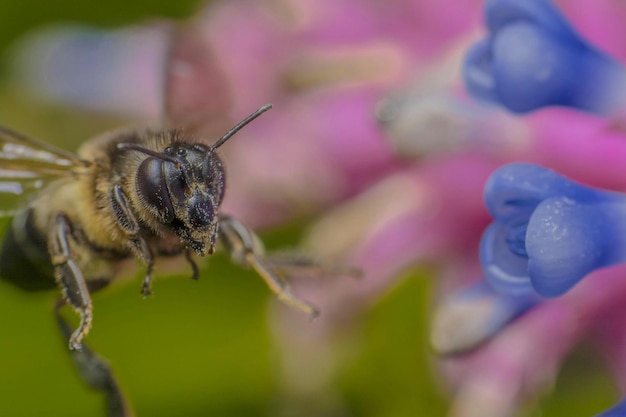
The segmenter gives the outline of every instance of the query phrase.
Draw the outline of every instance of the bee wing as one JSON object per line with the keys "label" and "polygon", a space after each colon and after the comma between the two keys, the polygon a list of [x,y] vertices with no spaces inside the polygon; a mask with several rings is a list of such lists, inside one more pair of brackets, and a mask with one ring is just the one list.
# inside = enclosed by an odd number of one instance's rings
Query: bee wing
{"label": "bee wing", "polygon": [[48,144],[26,136],[0,125],[0,217],[10,216],[15,213],[26,196],[42,188],[46,183],[52,179],[71,174],[77,168],[90,164],[73,154]]}

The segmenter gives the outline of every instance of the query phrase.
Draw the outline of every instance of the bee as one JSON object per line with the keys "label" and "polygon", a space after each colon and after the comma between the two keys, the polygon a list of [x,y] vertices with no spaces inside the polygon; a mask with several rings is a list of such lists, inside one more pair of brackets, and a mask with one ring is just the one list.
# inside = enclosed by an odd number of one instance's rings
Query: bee
{"label": "bee", "polygon": [[217,150],[244,126],[272,107],[266,104],[240,122],[210,146],[177,130],[121,130],[108,133],[88,141],[74,154],[0,126],[0,192],[8,196],[35,192],[28,204],[15,212],[5,211],[1,214],[14,214],[0,252],[0,276],[25,289],[33,290],[58,287],[61,291],[60,306],[69,305],[79,314],[80,324],[69,334],[69,350],[81,350],[83,340],[92,325],[93,308],[90,294],[106,286],[119,274],[122,261],[136,257],[146,265],[140,292],[145,296],[151,294],[155,257],[183,255],[193,270],[192,278],[198,279],[200,273],[192,255],[212,255],[219,240],[229,252],[233,261],[256,270],[283,302],[312,316],[317,315],[317,309],[292,294],[283,278],[291,267],[311,266],[313,262],[266,255],[261,242],[255,233],[240,222],[219,211],[226,190],[225,171]]}

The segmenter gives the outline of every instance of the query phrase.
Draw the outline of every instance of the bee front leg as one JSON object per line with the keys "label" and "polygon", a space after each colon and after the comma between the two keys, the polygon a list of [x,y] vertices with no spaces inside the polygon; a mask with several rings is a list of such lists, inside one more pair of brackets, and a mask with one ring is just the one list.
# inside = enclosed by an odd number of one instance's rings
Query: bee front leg
{"label": "bee front leg", "polygon": [[144,238],[140,234],[140,228],[138,220],[130,208],[129,199],[123,191],[120,185],[115,185],[111,190],[110,194],[111,204],[118,224],[124,231],[135,253],[147,266],[146,274],[142,283],[142,288],[141,292],[145,296],[152,294],[152,275],[154,267],[154,258],[149,246]]}
{"label": "bee front leg", "polygon": [[316,317],[319,313],[317,309],[306,302],[299,299],[291,292],[287,283],[281,278],[279,270],[273,267],[265,255],[262,243],[256,234],[240,222],[232,218],[225,216],[221,216],[219,225],[220,229],[220,237],[230,253],[233,262],[246,266],[252,267],[263,279],[269,287],[278,297],[282,301],[288,305],[301,311],[312,317]]}
{"label": "bee front leg", "polygon": [[80,323],[78,327],[71,335],[69,339],[69,346],[71,350],[80,350],[82,340],[89,330],[92,322],[92,304],[89,291],[83,275],[71,255],[70,240],[73,240],[71,221],[61,212],[53,220],[49,230],[48,243],[51,260],[54,267],[56,281],[62,292],[63,300],[73,308],[80,316]]}
{"label": "bee front leg", "polygon": [[[106,408],[108,417],[131,417],[134,415],[113,373],[111,368],[105,360],[96,354],[86,346],[83,345],[82,349],[70,351],[71,357],[81,377],[90,387],[103,393],[106,398]],[[55,315],[62,333],[66,338],[71,337],[72,331],[70,326],[60,314],[60,310],[64,303],[58,302],[55,308]]]}

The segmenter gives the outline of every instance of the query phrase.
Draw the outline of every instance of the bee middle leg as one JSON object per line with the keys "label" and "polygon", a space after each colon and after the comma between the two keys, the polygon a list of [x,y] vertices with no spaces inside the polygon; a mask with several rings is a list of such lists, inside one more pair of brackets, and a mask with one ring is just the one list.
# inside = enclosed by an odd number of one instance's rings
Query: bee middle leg
{"label": "bee middle leg", "polygon": [[74,240],[72,233],[72,225],[68,217],[61,212],[54,218],[49,230],[48,242],[51,260],[54,267],[56,281],[62,292],[63,300],[73,308],[80,316],[80,323],[78,327],[69,338],[69,344],[70,350],[80,350],[82,340],[89,330],[92,322],[92,304],[90,294],[84,276],[71,255],[71,246],[70,242]]}
{"label": "bee middle leg", "polygon": [[127,236],[136,255],[144,261],[147,266],[146,274],[142,283],[142,295],[147,296],[152,293],[152,274],[154,267],[154,258],[151,250],[145,239],[141,237],[139,223],[136,217],[130,208],[129,199],[123,191],[120,185],[114,185],[111,190],[110,197],[113,209],[119,226],[123,229]]}
{"label": "bee middle leg", "polygon": [[220,216],[220,237],[230,253],[232,260],[238,264],[251,267],[261,276],[268,286],[278,297],[282,301],[288,305],[301,311],[312,317],[316,317],[319,313],[317,309],[308,303],[297,298],[291,291],[288,284],[281,276],[281,269],[275,267],[270,260],[265,254],[262,243],[256,234],[240,222],[228,216]]}

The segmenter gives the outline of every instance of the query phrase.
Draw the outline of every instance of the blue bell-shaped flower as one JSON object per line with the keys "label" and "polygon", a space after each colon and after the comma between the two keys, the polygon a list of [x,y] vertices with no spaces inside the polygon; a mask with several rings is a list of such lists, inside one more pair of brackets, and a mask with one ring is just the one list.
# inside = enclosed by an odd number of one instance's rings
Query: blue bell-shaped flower
{"label": "blue bell-shaped flower", "polygon": [[463,67],[463,75],[466,88],[473,97],[504,107],[513,112],[522,113],[532,111],[547,106],[566,106],[597,114],[609,114],[626,108],[626,71],[622,65],[587,42],[574,30],[554,4],[547,0],[486,0],[485,16],[489,34],[475,45],[467,53]]}
{"label": "blue bell-shaped flower", "polygon": [[587,275],[597,269],[626,262],[626,194],[598,190],[575,183],[547,169],[531,164],[517,163],[504,166],[494,173],[487,182],[485,190],[485,201],[494,221],[483,234],[480,250],[480,260],[486,279],[494,288],[505,293],[520,294],[534,290],[542,296],[551,297],[563,294]]}

